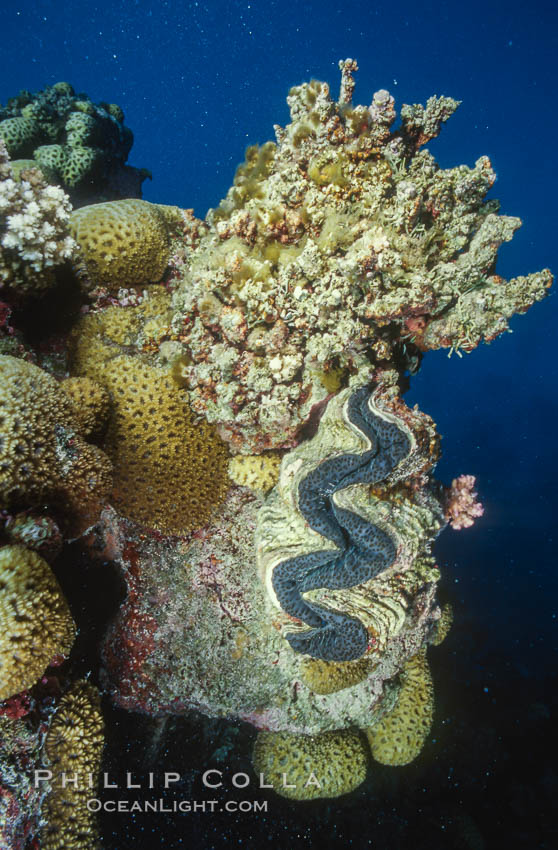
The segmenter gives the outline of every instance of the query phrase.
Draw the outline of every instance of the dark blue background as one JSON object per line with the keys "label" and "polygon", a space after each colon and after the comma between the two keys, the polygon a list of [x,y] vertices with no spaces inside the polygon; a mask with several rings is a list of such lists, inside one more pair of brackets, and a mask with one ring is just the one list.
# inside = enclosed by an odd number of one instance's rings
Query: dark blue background
{"label": "dark blue background", "polygon": [[[136,139],[129,162],[153,171],[153,182],[145,184],[146,199],[193,208],[200,217],[224,195],[247,145],[273,138],[273,124],[288,121],[285,98],[290,86],[314,77],[327,80],[338,92],[337,60],[351,56],[360,62],[354,101],[368,104],[375,89],[388,88],[398,102],[424,102],[432,94],[448,94],[464,102],[430,147],[442,165],[471,164],[482,154],[489,155],[499,177],[493,194],[501,199],[503,213],[520,216],[526,222],[512,243],[502,248],[498,272],[509,277],[548,267],[558,270],[557,95],[558,15],[555,2],[390,2],[280,2],[273,0],[244,2],[154,3],[115,0],[104,5],[60,1],[11,3],[2,13],[0,102],[24,88],[34,91],[63,79],[94,99],[120,103]],[[512,323],[513,332],[461,359],[440,352],[428,355],[408,397],[433,416],[444,438],[439,476],[446,481],[463,472],[476,474],[486,516],[471,530],[445,533],[436,546],[447,588],[456,606],[457,627],[451,653],[464,655],[480,699],[497,700],[502,677],[506,677],[506,693],[526,693],[542,680],[544,699],[556,670],[556,531],[557,497],[556,430],[557,421],[556,294],[552,296]],[[513,711],[508,700],[500,711]]]}

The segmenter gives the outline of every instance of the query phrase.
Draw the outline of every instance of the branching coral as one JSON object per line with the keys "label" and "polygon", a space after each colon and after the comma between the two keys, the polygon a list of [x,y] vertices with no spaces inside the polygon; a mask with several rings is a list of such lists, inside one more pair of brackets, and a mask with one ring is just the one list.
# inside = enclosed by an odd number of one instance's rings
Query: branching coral
{"label": "branching coral", "polygon": [[22,546],[13,545],[0,548],[0,701],[32,686],[56,656],[69,654],[75,634],[75,627],[69,608],[58,583],[48,564],[37,553],[27,550]]}
{"label": "branching coral", "polygon": [[350,103],[356,62],[342,63],[343,93],[339,103],[331,99],[328,85],[314,81],[290,90],[291,125],[276,128],[277,142],[249,148],[226,199],[208,215],[209,228],[183,267],[183,281],[175,295],[175,328],[181,335],[190,362],[183,368],[194,409],[205,414],[237,451],[244,453],[291,446],[316,405],[357,371],[364,380],[372,367],[394,364],[416,368],[421,351],[441,347],[469,350],[507,329],[507,318],[545,296],[553,278],[547,270],[507,282],[493,273],[498,249],[520,225],[520,219],[497,215],[498,203],[484,198],[496,178],[486,156],[472,167],[440,168],[423,145],[437,135],[458,104],[449,97],[432,97],[425,106],[402,106],[400,129],[390,129],[396,115],[389,92],[377,91],[369,108]]}
{"label": "branching coral", "polygon": [[71,208],[68,198],[59,187],[48,185],[37,170],[24,171],[18,181],[13,174],[4,144],[0,138],[0,288],[5,285],[19,294],[40,293],[55,283],[54,268],[73,257],[76,245],[69,232],[69,216]]}

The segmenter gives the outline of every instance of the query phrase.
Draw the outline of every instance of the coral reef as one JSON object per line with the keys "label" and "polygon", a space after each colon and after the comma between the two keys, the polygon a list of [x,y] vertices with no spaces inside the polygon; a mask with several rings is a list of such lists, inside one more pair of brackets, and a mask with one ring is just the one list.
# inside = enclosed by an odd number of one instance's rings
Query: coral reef
{"label": "coral reef", "polygon": [[55,284],[54,269],[73,257],[76,245],[69,232],[69,216],[71,208],[68,198],[60,188],[48,184],[36,168],[23,171],[18,180],[15,176],[4,145],[0,138],[0,288],[5,287],[20,295],[38,294]]}
{"label": "coral reef", "polygon": [[316,81],[293,88],[288,97],[292,122],[285,128],[276,127],[277,142],[250,148],[224,201],[207,216],[208,226],[183,267],[182,277],[174,296],[174,329],[180,333],[188,360],[183,368],[193,408],[213,422],[235,450],[249,455],[267,449],[291,447],[316,406],[358,373],[363,384],[373,366],[394,363],[416,369],[422,351],[442,347],[467,351],[507,330],[507,318],[545,296],[553,278],[548,270],[507,281],[493,273],[498,249],[520,225],[520,219],[497,215],[498,202],[484,199],[496,177],[486,156],[473,167],[440,168],[424,146],[458,106],[451,98],[431,98],[425,106],[402,106],[400,129],[390,130],[395,117],[393,98],[385,91],[376,92],[370,106],[355,106],[349,101],[356,62],[342,63],[342,99],[333,102],[327,85]]}
{"label": "coral reef", "polygon": [[87,279],[115,291],[122,287],[137,286],[160,280],[167,266],[170,255],[170,231],[183,223],[181,212],[175,207],[152,204],[145,201],[131,199],[89,205],[73,211],[70,218],[71,233],[78,245],[78,256],[82,272]]}
{"label": "coral reef", "polygon": [[402,674],[403,682],[395,707],[374,726],[367,730],[367,734],[373,758],[380,763],[393,766],[399,766],[407,764],[414,760],[422,750],[426,738],[432,726],[434,707],[433,685],[426,657],[426,649],[409,659]]}
{"label": "coral reef", "polygon": [[148,171],[131,167],[125,164],[133,144],[133,133],[124,124],[124,113],[118,105],[105,103],[94,104],[84,93],[76,94],[70,83],[60,82],[34,94],[24,91],[9,100],[5,107],[0,106],[0,139],[4,140],[12,159],[33,158],[34,164],[40,168],[48,182],[58,184],[69,193],[74,206],[122,198],[141,197],[141,184],[146,177],[151,176]]}
{"label": "coral reef", "polygon": [[0,443],[0,508],[31,507],[45,501],[61,503],[77,511],[87,506],[94,506],[105,498],[111,486],[111,465],[109,459],[99,448],[84,441],[79,431],[79,423],[74,415],[71,402],[56,379],[35,365],[8,355],[0,355],[0,423],[2,427],[2,437]]}
{"label": "coral reef", "polygon": [[324,414],[332,427],[320,426],[315,437],[284,457],[280,482],[267,497],[247,487],[233,486],[212,522],[189,536],[178,548],[155,538],[144,539],[132,528],[105,513],[95,533],[100,540],[92,547],[121,563],[129,594],[105,642],[104,654],[111,692],[120,704],[132,710],[178,713],[193,707],[212,715],[236,715],[263,729],[311,734],[353,726],[366,729],[394,704],[398,686],[391,683],[411,653],[419,652],[439,614],[434,595],[439,573],[429,554],[431,543],[444,523],[441,505],[437,500],[428,473],[437,456],[437,438],[429,418],[405,407],[393,386],[385,386],[380,402],[386,417],[397,418],[412,436],[412,449],[401,470],[402,480],[375,494],[364,484],[357,510],[373,525],[385,529],[396,543],[393,564],[357,587],[311,590],[317,605],[347,612],[364,622],[370,639],[364,663],[353,669],[331,666],[331,683],[324,667],[314,678],[308,671],[308,658],[293,651],[283,636],[298,625],[284,610],[275,607],[258,575],[256,552],[262,576],[299,547],[303,551],[322,550],[329,541],[310,529],[294,505],[288,503],[293,472],[300,471],[303,446],[309,447],[308,466],[328,447],[328,440],[338,438],[340,454],[346,454],[351,437],[360,454],[363,438],[340,422],[339,395],[331,400]]}
{"label": "coral reef", "polygon": [[[98,850],[101,846],[96,815],[88,810],[87,800],[94,795],[96,780],[100,773],[102,752],[104,744],[104,723],[101,711],[99,693],[93,685],[84,681],[77,681],[63,697],[52,721],[45,740],[45,749],[51,773],[51,790],[42,809],[47,823],[41,833],[41,850]],[[74,778],[78,781],[65,783],[65,776]]]}
{"label": "coral reef", "polygon": [[349,793],[360,785],[365,779],[369,757],[364,743],[359,733],[349,730],[322,733],[317,736],[297,735],[285,732],[260,732],[254,745],[253,762],[255,771],[263,775],[266,783],[270,783],[276,792],[289,799],[304,800],[333,797]]}
{"label": "coral reef", "polygon": [[58,583],[47,562],[36,553],[16,544],[0,548],[0,701],[8,698],[33,685],[56,656],[69,654],[75,635],[75,627],[69,608]]}
{"label": "coral reef", "polygon": [[[442,169],[424,147],[458,106],[450,97],[402,107],[396,130],[394,100],[385,89],[375,93],[369,106],[353,106],[355,61],[342,62],[339,101],[317,80],[293,88],[288,97],[292,123],[275,129],[277,142],[249,148],[225,199],[201,223],[190,212],[132,199],[99,203],[71,212],[61,188],[47,186],[30,162],[84,203],[89,189],[113,198],[132,142],[119,106],[94,103],[61,83],[34,96],[24,92],[0,112],[0,134],[20,161],[12,164],[0,150],[0,280],[11,294],[44,294],[67,259],[86,283],[79,321],[37,342],[11,324],[36,303],[30,298],[0,304],[0,532],[7,545],[0,549],[1,682],[0,728],[14,722],[0,748],[0,770],[13,750],[26,718],[42,718],[29,764],[45,759],[51,772],[40,845],[47,850],[98,847],[98,828],[86,805],[92,786],[62,783],[63,772],[98,775],[104,741],[97,689],[64,671],[45,714],[37,706],[38,676],[70,648],[75,627],[48,562],[71,540],[92,558],[117,564],[128,593],[102,639],[101,685],[119,707],[161,718],[192,712],[247,721],[259,731],[253,765],[285,798],[308,800],[348,793],[363,781],[370,761],[403,766],[418,756],[431,729],[435,701],[425,647],[441,643],[452,623],[452,608],[436,601],[440,573],[431,550],[443,527],[466,528],[482,515],[473,476],[459,476],[446,488],[432,478],[440,444],[433,420],[401,398],[426,351],[437,348],[469,351],[506,330],[509,317],[545,296],[552,280],[549,270],[506,281],[494,273],[498,247],[513,236],[520,219],[497,215],[497,202],[485,199],[495,175],[486,156],[469,167]],[[21,841],[23,802],[14,773],[2,782],[0,805],[10,809],[8,840]],[[29,796],[30,822],[37,831],[39,796]],[[82,521],[74,541],[73,515]]]}

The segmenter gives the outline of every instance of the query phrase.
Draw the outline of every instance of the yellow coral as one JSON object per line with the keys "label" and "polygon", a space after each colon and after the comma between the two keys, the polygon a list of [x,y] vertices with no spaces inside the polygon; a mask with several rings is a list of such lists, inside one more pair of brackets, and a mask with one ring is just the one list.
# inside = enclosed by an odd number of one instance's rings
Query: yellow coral
{"label": "yellow coral", "polygon": [[75,422],[81,436],[86,437],[96,436],[102,431],[107,419],[109,411],[109,396],[100,384],[86,377],[72,377],[61,381],[61,388],[68,397],[72,406]]}
{"label": "yellow coral", "polygon": [[128,199],[91,205],[73,211],[70,217],[70,230],[79,246],[79,252],[82,264],[88,278],[96,285],[103,285],[112,290],[159,281],[168,263],[170,251],[170,231],[182,220],[179,208],[153,204],[137,199]]}
{"label": "yellow coral", "polygon": [[[104,724],[101,712],[99,693],[93,685],[84,681],[77,681],[63,697],[46,736],[45,748],[50,764],[52,789],[44,804],[43,813],[47,822],[41,833],[41,847],[45,850],[97,850],[101,845],[96,815],[88,810],[87,803],[90,798],[95,796],[95,788],[90,786],[89,775],[95,779],[100,773],[102,753],[104,742]],[[72,779],[76,778],[78,783],[70,781],[63,787],[64,778]]]}
{"label": "yellow coral", "polygon": [[447,636],[453,623],[453,609],[450,603],[446,603],[443,605],[440,619],[436,622],[435,627],[431,641],[432,645],[437,646],[443,642]]}
{"label": "yellow coral", "polygon": [[130,357],[120,356],[108,362],[101,378],[111,395],[113,407],[106,438],[106,449],[114,464],[114,503],[127,517],[169,533],[184,534],[207,523],[214,508],[222,502],[228,488],[227,463],[227,449],[207,423],[194,421],[187,403],[165,373]]}
{"label": "yellow coral", "polygon": [[85,375],[99,382],[106,362],[122,353],[122,345],[133,345],[140,328],[140,319],[136,308],[121,308],[112,306],[98,313],[90,313],[82,318],[72,332],[70,340],[73,371],[78,375]]}
{"label": "yellow coral", "polygon": [[301,662],[301,678],[305,685],[316,694],[331,694],[355,685],[367,678],[374,665],[372,661],[366,657],[347,662],[330,662],[308,657]]}
{"label": "yellow coral", "polygon": [[149,295],[137,306],[124,307],[112,306],[96,313],[89,313],[80,320],[71,335],[72,367],[75,374],[86,375],[96,380],[100,380],[106,361],[133,348],[140,348],[140,336],[146,337],[145,325],[149,326],[156,322],[159,328],[159,336],[170,323],[171,317],[170,307],[171,297],[162,287],[152,287],[149,291]]}
{"label": "yellow coral", "polygon": [[404,670],[402,687],[396,704],[392,711],[382,718],[377,725],[367,730],[367,735],[372,755],[376,761],[386,765],[397,766],[408,764],[419,755],[432,725],[434,706],[433,686],[425,649],[407,662]]}
{"label": "yellow coral", "polygon": [[290,799],[305,800],[336,797],[352,791],[360,785],[366,777],[368,755],[360,733],[347,729],[320,733],[312,736],[285,732],[259,732],[252,757],[255,771],[264,775],[265,783],[271,783],[277,793]]}
{"label": "yellow coral", "polygon": [[254,490],[267,492],[278,482],[281,457],[278,453],[272,452],[260,455],[238,456],[231,458],[229,465],[229,476],[236,483]]}
{"label": "yellow coral", "polygon": [[109,491],[111,483],[111,465],[109,460],[99,449],[84,442],[69,399],[55,379],[35,365],[7,355],[0,355],[0,506],[8,508],[20,506],[26,507],[47,500],[62,501],[75,509],[102,500]]}
{"label": "yellow coral", "polygon": [[75,626],[68,606],[57,581],[48,564],[38,554],[18,545],[0,548],[0,701],[5,699],[33,685],[56,655],[65,655],[69,653],[75,636]]}

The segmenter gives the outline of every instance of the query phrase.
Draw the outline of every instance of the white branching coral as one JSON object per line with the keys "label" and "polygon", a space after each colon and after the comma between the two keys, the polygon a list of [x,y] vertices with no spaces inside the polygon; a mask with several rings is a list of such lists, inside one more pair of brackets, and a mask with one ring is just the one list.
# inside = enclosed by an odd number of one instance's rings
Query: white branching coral
{"label": "white branching coral", "polygon": [[6,286],[19,293],[42,292],[54,283],[53,269],[73,256],[76,244],[69,234],[69,216],[72,208],[67,195],[57,186],[48,185],[37,170],[24,171],[24,179],[15,181],[4,142],[0,141],[0,287]]}

